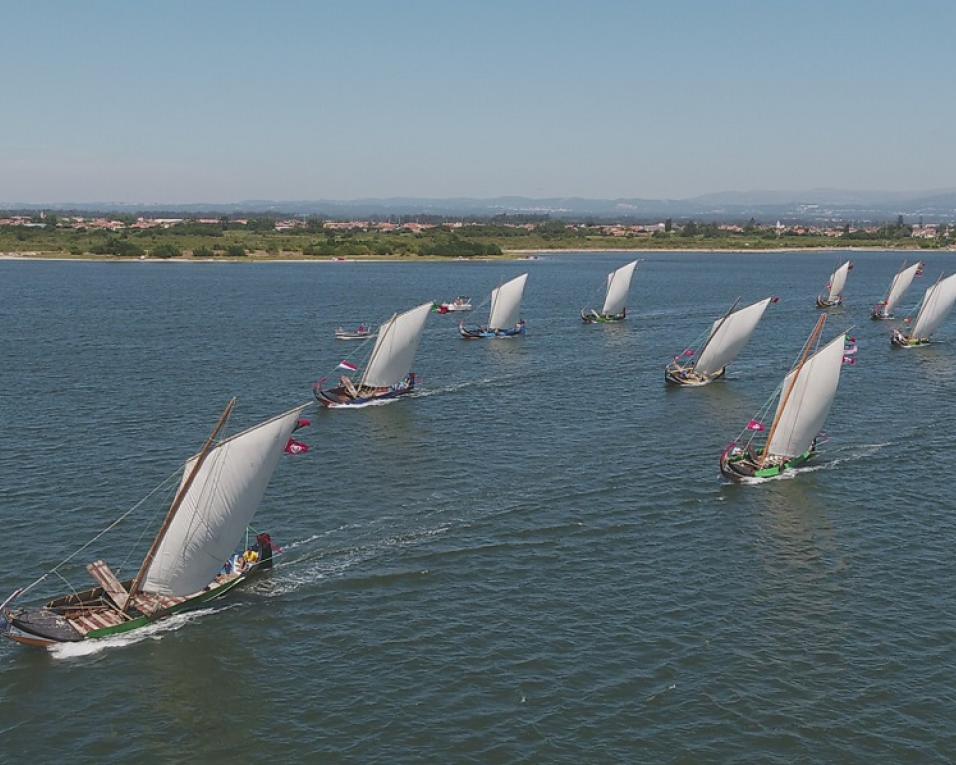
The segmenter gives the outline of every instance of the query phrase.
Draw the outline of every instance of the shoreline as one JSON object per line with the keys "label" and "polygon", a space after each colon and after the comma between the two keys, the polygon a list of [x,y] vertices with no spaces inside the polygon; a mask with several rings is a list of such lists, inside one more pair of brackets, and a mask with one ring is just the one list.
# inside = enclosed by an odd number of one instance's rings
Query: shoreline
{"label": "shoreline", "polygon": [[312,263],[326,264],[347,263],[436,263],[514,261],[534,260],[539,255],[607,253],[674,253],[739,254],[756,253],[760,254],[812,252],[885,252],[906,253],[919,252],[956,253],[956,246],[933,248],[878,246],[854,246],[838,247],[808,246],[803,247],[745,248],[719,248],[693,247],[667,248],[642,247],[620,248],[536,248],[503,250],[502,255],[488,256],[454,257],[407,255],[380,257],[332,258],[253,254],[241,257],[220,256],[209,258],[178,257],[174,258],[129,257],[91,254],[73,255],[68,253],[31,251],[0,253],[0,261],[33,261],[131,263]]}

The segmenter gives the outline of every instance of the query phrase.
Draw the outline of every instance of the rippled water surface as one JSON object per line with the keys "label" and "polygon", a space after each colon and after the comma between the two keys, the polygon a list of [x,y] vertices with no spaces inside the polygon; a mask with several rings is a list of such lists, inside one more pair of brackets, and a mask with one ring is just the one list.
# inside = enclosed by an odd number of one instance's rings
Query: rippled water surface
{"label": "rippled water surface", "polygon": [[[777,386],[819,314],[812,303],[841,257],[837,254],[646,254],[633,284],[627,324],[583,327],[576,312],[597,301],[607,272],[631,258],[608,253],[553,256],[526,263],[368,264],[130,264],[0,262],[0,513],[5,540],[0,597],[30,581],[147,494],[199,446],[230,396],[240,396],[233,430],[310,399],[310,385],[358,347],[331,339],[335,326],[382,320],[395,310],[467,293],[479,303],[499,280],[530,271],[523,311],[530,333],[521,339],[463,343],[451,317],[430,317],[416,364],[423,387],[409,399],[361,411],[318,412],[303,436],[312,452],[283,459],[256,522],[289,548],[284,565],[231,599],[130,636],[45,652],[0,644],[0,760],[112,762],[549,762],[930,762],[956,759],[952,465],[956,401],[956,317],[945,324],[932,347],[891,350],[888,324],[867,319],[903,258],[893,253],[856,253],[845,309],[832,311],[825,339],[854,324],[860,362],[846,369],[826,428],[832,438],[816,465],[790,479],[736,487],[719,479],[717,456]],[[662,369],[739,295],[749,301],[780,295],[725,381],[699,390],[665,390]],[[72,586],[87,587],[85,563],[101,555],[128,572],[138,564],[165,508],[160,496],[63,570]],[[904,303],[910,306],[941,271],[955,270],[956,255],[934,252]],[[53,579],[40,596],[69,589]]]}

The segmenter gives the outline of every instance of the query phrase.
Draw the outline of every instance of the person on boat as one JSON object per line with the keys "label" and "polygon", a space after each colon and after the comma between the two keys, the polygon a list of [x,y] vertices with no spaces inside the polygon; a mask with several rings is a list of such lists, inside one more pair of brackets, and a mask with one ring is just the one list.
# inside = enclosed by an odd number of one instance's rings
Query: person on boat
{"label": "person on boat", "polygon": [[268,533],[261,533],[256,536],[260,565],[262,569],[271,569],[273,566],[273,555],[274,549],[271,537]]}

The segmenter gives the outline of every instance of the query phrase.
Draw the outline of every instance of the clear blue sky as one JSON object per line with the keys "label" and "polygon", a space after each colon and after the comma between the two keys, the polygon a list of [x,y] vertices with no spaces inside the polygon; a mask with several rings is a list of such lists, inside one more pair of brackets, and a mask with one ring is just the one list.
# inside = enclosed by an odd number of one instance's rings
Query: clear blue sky
{"label": "clear blue sky", "polygon": [[721,190],[836,188],[914,190],[956,186],[956,51],[956,2],[854,0],[813,2],[756,1],[564,2],[398,2],[210,2],[58,2],[1,0],[0,202],[109,201],[176,202],[412,196],[617,196],[680,197]]}

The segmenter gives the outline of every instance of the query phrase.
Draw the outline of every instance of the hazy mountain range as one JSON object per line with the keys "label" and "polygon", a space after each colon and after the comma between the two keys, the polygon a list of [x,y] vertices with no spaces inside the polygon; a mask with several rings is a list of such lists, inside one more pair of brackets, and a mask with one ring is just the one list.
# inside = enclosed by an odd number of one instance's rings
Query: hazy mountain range
{"label": "hazy mountain range", "polygon": [[956,188],[921,192],[857,191],[834,189],[812,189],[805,191],[727,191],[680,199],[657,199],[635,198],[599,199],[572,197],[533,198],[520,196],[439,198],[398,197],[345,200],[246,200],[230,203],[153,204],[149,203],[76,202],[38,204],[11,203],[0,207],[9,210],[45,210],[160,214],[164,213],[201,214],[269,213],[287,215],[316,215],[331,218],[431,215],[449,217],[490,217],[498,215],[540,215],[577,220],[586,218],[649,221],[666,217],[706,219],[811,220],[833,219],[865,221],[887,220],[901,214],[906,217],[924,216],[929,220],[956,220]]}

